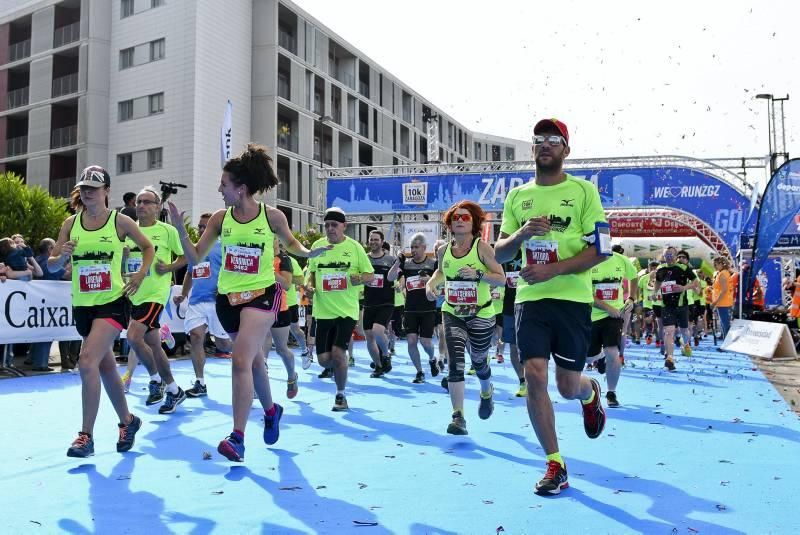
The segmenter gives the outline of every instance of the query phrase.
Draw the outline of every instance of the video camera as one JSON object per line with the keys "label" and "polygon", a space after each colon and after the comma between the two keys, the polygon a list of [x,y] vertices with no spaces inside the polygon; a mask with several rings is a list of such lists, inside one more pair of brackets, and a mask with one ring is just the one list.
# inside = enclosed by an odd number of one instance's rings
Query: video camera
{"label": "video camera", "polygon": [[187,185],[179,183],[173,182],[168,182],[160,181],[162,196],[161,194],[162,203],[166,202],[170,195],[179,193],[177,188],[187,188]]}

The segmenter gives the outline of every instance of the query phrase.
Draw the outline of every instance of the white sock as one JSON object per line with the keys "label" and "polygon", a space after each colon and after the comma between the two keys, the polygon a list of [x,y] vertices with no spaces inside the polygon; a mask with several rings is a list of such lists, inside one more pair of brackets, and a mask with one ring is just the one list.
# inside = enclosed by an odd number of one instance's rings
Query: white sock
{"label": "white sock", "polygon": [[196,380],[198,382],[202,385],[205,386],[204,378],[202,377],[197,377]]}
{"label": "white sock", "polygon": [[341,390],[337,390],[337,395],[343,395],[345,394],[345,390],[343,389]]}
{"label": "white sock", "polygon": [[159,373],[157,373],[155,374],[150,376],[150,380],[161,384],[162,380]]}
{"label": "white sock", "polygon": [[167,385],[166,388],[167,391],[172,394],[175,395],[178,393],[179,389],[178,385],[173,380],[173,382]]}

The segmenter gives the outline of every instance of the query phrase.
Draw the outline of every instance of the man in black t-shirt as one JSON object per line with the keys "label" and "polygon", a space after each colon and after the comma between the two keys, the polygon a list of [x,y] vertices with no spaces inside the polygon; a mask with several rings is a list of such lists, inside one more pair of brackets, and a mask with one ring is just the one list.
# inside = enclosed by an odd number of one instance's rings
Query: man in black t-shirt
{"label": "man in black t-shirt", "polygon": [[[675,371],[675,364],[673,356],[675,336],[675,328],[688,329],[689,317],[686,292],[693,289],[697,291],[699,287],[699,281],[691,268],[677,262],[677,250],[673,247],[667,247],[664,251],[664,263],[657,269],[655,277],[656,281],[653,299],[660,293],[662,297],[662,319],[664,330],[665,361],[664,366],[671,372]],[[683,349],[683,354],[691,357],[691,346],[687,344]],[[688,342],[688,338],[683,341]]]}
{"label": "man in black t-shirt", "polygon": [[[435,321],[436,302],[428,299],[425,288],[427,282],[437,268],[437,261],[433,258],[426,256],[426,239],[423,233],[418,233],[412,236],[410,247],[412,254],[411,258],[402,258],[400,268],[403,275],[406,289],[406,299],[404,315],[408,352],[417,370],[417,378],[422,373],[420,353],[417,345],[418,339],[429,358],[432,377],[436,377],[441,371],[435,357],[434,348],[432,339]],[[424,374],[420,377],[424,380]]]}
{"label": "man in black t-shirt", "polygon": [[364,285],[364,301],[363,324],[368,350],[373,361],[374,367],[371,377],[376,378],[382,377],[385,373],[391,370],[391,364],[386,333],[386,329],[394,311],[394,281],[398,278],[400,263],[398,259],[384,250],[384,234],[379,230],[374,230],[369,233],[368,244],[369,251],[368,257],[374,270],[374,276],[372,280]]}
{"label": "man in black t-shirt", "polygon": [[519,272],[522,267],[522,260],[521,251],[518,251],[516,257],[512,260],[501,265],[506,275],[506,282],[502,314],[503,319],[502,330],[502,341],[510,345],[510,356],[512,365],[519,380],[519,388],[515,395],[517,397],[527,397],[527,388],[524,376],[524,370],[520,361],[516,339],[515,324],[515,304],[517,281],[519,277]]}

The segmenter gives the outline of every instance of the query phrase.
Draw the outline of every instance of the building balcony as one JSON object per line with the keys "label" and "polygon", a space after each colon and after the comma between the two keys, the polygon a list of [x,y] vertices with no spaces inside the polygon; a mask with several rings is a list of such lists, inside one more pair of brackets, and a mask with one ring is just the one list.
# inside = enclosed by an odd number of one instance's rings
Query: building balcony
{"label": "building balcony", "polygon": [[62,128],[54,129],[51,133],[51,149],[56,149],[77,144],[77,125],[70,125]]}
{"label": "building balcony", "polygon": [[53,47],[57,48],[79,40],[80,38],[80,21],[73,22],[74,23],[57,28],[54,31],[54,36]]}
{"label": "building balcony", "polygon": [[29,57],[31,53],[31,40],[27,39],[10,45],[9,48],[9,61],[12,62],[20,60]]}
{"label": "building balcony", "polygon": [[75,93],[78,91],[78,73],[73,73],[68,75],[62,76],[53,80],[52,85],[52,97],[54,98],[65,95]]}
{"label": "building balcony", "polygon": [[54,197],[66,198],[70,196],[75,181],[74,177],[64,177],[66,178],[50,179],[49,190],[50,195]]}
{"label": "building balcony", "polygon": [[297,153],[298,151],[298,138],[294,136],[283,134],[278,133],[277,137],[277,141],[278,147],[292,152]]}
{"label": "building balcony", "polygon": [[281,31],[279,34],[279,46],[292,53],[293,54],[297,55],[297,41],[295,37],[288,33]]}
{"label": "building balcony", "polygon": [[20,155],[27,153],[27,147],[28,135],[21,136],[7,139],[6,150],[6,156],[8,157]]}
{"label": "building balcony", "polygon": [[27,105],[29,102],[29,87],[23,87],[8,92],[7,97],[7,104],[6,108],[9,109]]}

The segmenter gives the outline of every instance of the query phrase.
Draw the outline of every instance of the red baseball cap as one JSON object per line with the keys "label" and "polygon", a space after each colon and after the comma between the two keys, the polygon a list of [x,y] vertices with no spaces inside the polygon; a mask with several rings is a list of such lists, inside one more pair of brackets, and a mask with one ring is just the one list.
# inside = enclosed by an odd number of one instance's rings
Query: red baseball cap
{"label": "red baseball cap", "polygon": [[559,131],[566,141],[566,144],[569,145],[569,135],[567,126],[561,121],[555,118],[548,119],[543,119],[537,122],[533,129],[534,135],[541,133],[541,130],[545,128],[550,126],[555,127]]}

